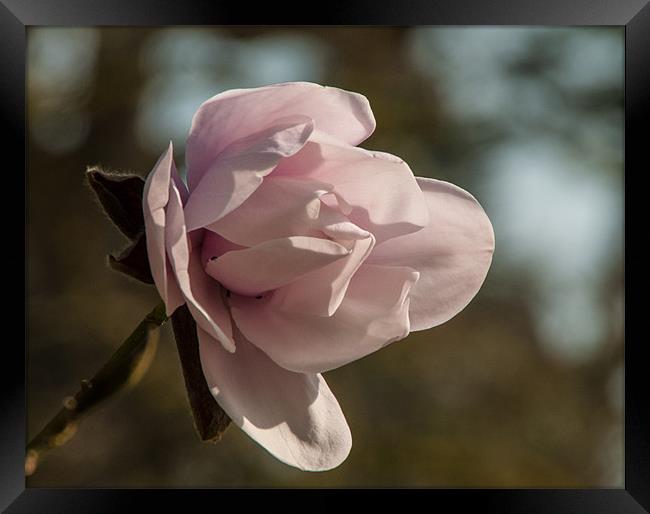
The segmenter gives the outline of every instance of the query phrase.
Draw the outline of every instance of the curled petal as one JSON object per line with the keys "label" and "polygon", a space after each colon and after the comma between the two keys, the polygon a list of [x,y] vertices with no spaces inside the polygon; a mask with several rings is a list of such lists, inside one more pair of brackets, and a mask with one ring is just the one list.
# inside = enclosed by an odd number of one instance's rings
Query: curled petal
{"label": "curled petal", "polygon": [[208,332],[215,338],[229,351],[234,351],[235,347],[232,335],[230,316],[223,302],[223,296],[224,292],[219,284],[206,274],[201,265],[200,251],[197,244],[195,248],[190,243],[184,221],[182,202],[180,194],[173,185],[170,194],[167,208],[166,243],[167,253],[182,294],[192,315],[195,319],[198,325]]}
{"label": "curled petal", "polygon": [[291,312],[310,314],[321,316],[331,316],[339,307],[346,293],[351,279],[370,253],[375,243],[374,237],[368,233],[365,237],[352,241],[349,252],[346,256],[305,275],[275,291],[271,300],[275,308]]}
{"label": "curled petal", "polygon": [[306,374],[291,372],[277,365],[263,352],[247,341],[235,330],[237,351],[231,355],[204,331],[198,328],[200,355],[203,371],[210,390],[217,401],[236,425],[274,456],[287,464],[307,471],[322,471],[334,468],[344,461],[351,448],[351,434],[344,416],[336,399],[320,374]]}
{"label": "curled petal", "polygon": [[411,292],[410,318],[412,330],[422,330],[444,323],[465,308],[481,287],[490,266],[494,249],[494,233],[489,219],[476,199],[466,191],[452,184],[437,180],[418,177],[417,181],[423,191],[429,211],[429,224],[419,232],[395,238],[376,246],[368,261],[376,264],[412,267],[420,272],[420,279]]}
{"label": "curled petal", "polygon": [[304,275],[346,257],[350,251],[345,247],[333,241],[324,239],[300,236],[294,236],[286,238],[273,239],[251,248],[227,252],[220,257],[206,262],[206,272],[231,291],[242,295],[255,296],[290,283]]}

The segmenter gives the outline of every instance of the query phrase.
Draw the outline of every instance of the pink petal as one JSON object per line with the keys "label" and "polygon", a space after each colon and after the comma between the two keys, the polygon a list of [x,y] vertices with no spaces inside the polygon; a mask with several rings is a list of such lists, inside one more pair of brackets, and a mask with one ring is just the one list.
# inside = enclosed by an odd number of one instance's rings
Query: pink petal
{"label": "pink petal", "polygon": [[329,194],[321,197],[322,205],[320,209],[317,224],[318,228],[327,236],[335,240],[354,241],[368,238],[373,236],[367,231],[362,229],[350,221],[344,213],[347,207],[338,205],[334,208],[330,206],[330,202],[326,199],[331,198]]}
{"label": "pink petal", "polygon": [[184,303],[184,299],[177,284],[167,258],[165,247],[165,227],[168,220],[165,211],[169,198],[171,185],[170,178],[177,175],[173,157],[173,148],[171,142],[168,149],[163,153],[146,179],[143,194],[143,208],[145,225],[147,249],[151,272],[158,291],[166,306],[167,315],[171,315],[178,307]]}
{"label": "pink petal", "polygon": [[428,223],[428,212],[424,198],[412,172],[406,163],[397,157],[370,151],[348,145],[316,129],[309,141],[300,152],[293,156],[283,160],[272,175],[315,180],[329,184],[340,198],[339,204],[348,209],[350,221],[371,232],[379,242],[387,239],[419,230]]}
{"label": "pink petal", "polygon": [[268,175],[254,193],[239,207],[206,228],[219,234],[231,241],[246,246],[254,246],[267,240],[296,235],[313,236],[320,234],[317,228],[321,204],[319,197],[325,193],[330,186],[313,181],[276,177]]}
{"label": "pink petal", "polygon": [[301,149],[314,129],[312,120],[303,116],[282,119],[264,130],[237,141],[223,151],[219,158],[212,161],[198,182],[196,174],[191,175],[188,169],[188,175],[191,193],[185,208],[185,214],[189,231],[206,226],[218,220],[243,203],[261,184],[264,176],[268,175],[282,158],[292,155]]}
{"label": "pink petal", "polygon": [[272,301],[274,308],[296,313],[310,314],[320,316],[330,316],[335,313],[343,300],[353,275],[359,268],[370,253],[375,243],[374,237],[368,233],[366,238],[351,241],[349,254],[345,257],[305,275],[291,283],[276,290],[273,295]]}
{"label": "pink petal", "polygon": [[203,237],[201,245],[201,263],[204,269],[208,261],[219,257],[227,252],[245,249],[245,246],[238,245],[227,239],[215,233],[205,230],[207,231],[203,231]]}
{"label": "pink petal", "polygon": [[183,205],[188,201],[189,193],[187,187],[180,177],[177,171],[175,165],[172,170],[172,178],[174,185],[179,192],[180,197]]}
{"label": "pink petal", "polygon": [[235,347],[232,336],[232,328],[229,314],[223,302],[223,296],[225,292],[217,282],[205,273],[201,265],[200,252],[198,246],[194,249],[190,247],[184,219],[182,202],[179,191],[173,186],[171,190],[166,212],[168,216],[165,235],[167,252],[181,291],[191,313],[198,325],[208,332],[216,339],[229,351],[234,351]]}
{"label": "pink petal", "polygon": [[206,266],[206,272],[229,290],[242,295],[255,296],[290,283],[304,275],[341,259],[349,254],[349,249],[331,240],[300,236],[293,236],[288,238],[272,239],[251,248],[227,252],[220,257],[209,261]]}
{"label": "pink petal", "polygon": [[217,95],[203,103],[194,115],[187,143],[186,158],[190,188],[193,189],[223,149],[235,140],[245,137],[272,124],[280,117],[300,115],[312,118],[320,130],[333,134],[343,141],[355,145],[366,139],[375,129],[375,121],[367,99],[362,95],[335,88],[304,82],[292,82],[257,88],[230,90]]}
{"label": "pink petal", "polygon": [[344,299],[334,315],[325,317],[285,312],[274,308],[272,301],[252,299],[235,295],[230,298],[233,319],[246,338],[261,349],[282,367],[299,372],[321,372],[341,366],[371,353],[394,341],[404,338],[409,332],[409,293],[419,274],[410,268],[369,265],[364,264],[352,278]]}
{"label": "pink petal", "polygon": [[345,460],[351,448],[351,434],[344,416],[337,401],[321,375],[295,373],[279,367],[261,351],[247,341],[236,331],[237,351],[233,354],[228,353],[204,331],[198,328],[201,363],[205,377],[212,394],[234,423],[270,453],[284,463],[307,471],[322,471],[332,469]]}
{"label": "pink petal", "polygon": [[428,205],[430,224],[419,232],[392,239],[376,246],[368,261],[384,265],[409,266],[420,271],[420,279],[411,292],[410,320],[412,330],[422,330],[444,323],[462,310],[477,293],[483,282],[489,269],[495,244],[492,226],[486,214],[474,197],[459,187],[443,181],[417,177]]}
{"label": "pink petal", "polygon": [[320,197],[321,201],[328,206],[333,209],[337,210],[346,216],[351,214],[354,208],[346,202],[336,191],[332,191],[325,194]]}

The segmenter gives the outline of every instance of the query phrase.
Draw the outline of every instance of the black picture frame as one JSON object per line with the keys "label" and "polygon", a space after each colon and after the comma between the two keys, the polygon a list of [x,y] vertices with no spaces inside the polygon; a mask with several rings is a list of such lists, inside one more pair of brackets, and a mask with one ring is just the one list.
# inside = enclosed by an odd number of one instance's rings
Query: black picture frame
{"label": "black picture frame", "polygon": [[[602,25],[625,26],[625,276],[639,270],[641,238],[637,238],[630,227],[636,218],[633,209],[643,201],[642,177],[650,168],[644,127],[650,102],[650,7],[647,0],[544,0],[454,1],[412,0],[407,2],[368,0],[315,8],[311,2],[294,8],[282,3],[256,3],[254,8],[241,2],[157,0],[0,0],[0,125],[4,133],[2,143],[6,174],[17,178],[17,183],[3,203],[5,220],[16,219],[14,198],[20,198],[13,189],[21,185],[19,169],[25,169],[25,47],[27,26],[186,25],[260,24],[345,25]],[[650,511],[650,408],[644,394],[650,390],[646,364],[646,340],[629,307],[642,304],[643,277],[625,282],[625,489],[481,489],[373,490],[371,501],[405,506],[404,501],[422,501],[433,509],[452,504],[455,511],[476,508],[490,512],[563,513],[637,513]],[[24,450],[26,441],[25,394],[24,348],[17,337],[5,338],[4,383],[1,394],[2,432],[0,439],[0,508],[10,512],[133,512],[146,505],[145,510],[184,511],[202,501],[213,501],[215,509],[222,509],[224,500],[235,499],[241,505],[249,504],[250,491],[222,490],[157,490],[25,489]],[[318,496],[319,507],[334,506],[359,492],[351,490],[286,491],[266,490],[271,502],[287,495]],[[5,264],[10,269],[16,261],[8,258]],[[314,506],[314,497],[301,499]],[[25,343],[28,329],[25,316]],[[10,322],[5,312],[5,328]],[[5,371],[13,367],[13,377]],[[22,180],[26,198],[27,184]]]}

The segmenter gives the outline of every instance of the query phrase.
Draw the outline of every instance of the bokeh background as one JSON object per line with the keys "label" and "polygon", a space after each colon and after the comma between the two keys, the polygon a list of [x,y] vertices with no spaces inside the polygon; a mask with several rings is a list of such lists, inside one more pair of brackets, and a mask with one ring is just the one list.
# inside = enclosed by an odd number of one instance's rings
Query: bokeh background
{"label": "bokeh background", "polygon": [[303,79],[363,93],[369,99],[379,125],[362,147],[392,152],[407,161],[416,174],[451,181],[476,195],[493,221],[497,249],[488,278],[474,301],[460,314],[442,326],[409,337],[359,361],[325,374],[351,426],[354,442],[350,456],[337,470],[305,474],[278,462],[233,425],[218,445],[202,444],[195,434],[170,326],[163,328],[157,356],[142,382],[87,419],[69,444],[54,451],[27,483],[32,487],[213,487],[228,486],[335,487],[623,487],[623,28],[440,28],[300,28],[32,28],[28,28],[28,168],[27,185],[28,343],[27,350],[28,436],[33,436],[77,387],[80,379],[91,376],[157,301],[155,290],[112,271],[104,264],[106,254],[127,244],[101,213],[83,177],[88,164],[146,175],[171,139],[180,166],[191,116],[202,101],[223,90]]}

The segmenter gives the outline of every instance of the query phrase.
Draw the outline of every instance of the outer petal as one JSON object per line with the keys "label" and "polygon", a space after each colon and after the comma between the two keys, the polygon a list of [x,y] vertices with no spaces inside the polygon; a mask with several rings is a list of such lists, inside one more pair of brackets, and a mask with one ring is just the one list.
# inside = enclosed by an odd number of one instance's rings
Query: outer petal
{"label": "outer petal", "polygon": [[258,88],[230,90],[217,95],[203,103],[194,115],[187,143],[186,158],[190,188],[192,190],[223,149],[232,142],[273,124],[276,119],[287,116],[300,115],[312,118],[319,129],[335,135],[343,141],[355,145],[366,139],[375,129],[375,120],[367,100],[363,95],[307,82],[292,82]]}
{"label": "outer petal", "polygon": [[455,185],[442,181],[417,177],[428,206],[430,224],[419,232],[392,239],[376,246],[367,261],[379,264],[412,267],[420,272],[420,279],[411,292],[410,320],[412,330],[423,330],[444,323],[462,310],[478,292],[487,274],[492,258],[495,241],[491,223],[481,206],[473,196]]}
{"label": "outer petal", "polygon": [[273,239],[251,248],[227,252],[220,257],[209,261],[206,265],[206,272],[231,291],[242,295],[255,296],[287,284],[312,271],[319,269],[348,255],[350,250],[332,240],[300,236],[293,236],[288,238]]}
{"label": "outer petal", "polygon": [[[167,252],[182,294],[192,315],[200,327],[209,332],[211,336],[219,340],[228,351],[234,351],[235,347],[232,336],[230,316],[223,302],[223,292],[221,286],[204,272],[201,262],[200,250],[196,244],[191,247],[184,221],[182,201],[178,191],[174,186],[170,191],[169,200],[166,213],[168,217],[165,236]],[[195,233],[195,240],[202,234]]]}
{"label": "outer petal", "polygon": [[421,191],[412,172],[406,163],[397,157],[378,152],[372,152],[348,145],[341,141],[320,131],[315,130],[309,141],[300,152],[293,156],[283,160],[272,175],[315,180],[331,185],[343,202],[338,202],[351,209],[349,216],[350,221],[373,233],[378,242],[394,237],[419,230],[428,223],[428,211]]}
{"label": "outer petal", "polygon": [[295,373],[279,367],[261,351],[247,341],[236,331],[237,351],[233,354],[228,353],[204,331],[198,328],[201,363],[206,380],[213,395],[235,424],[279,460],[303,470],[322,471],[336,467],[345,460],[351,448],[351,433],[338,403],[321,375]]}
{"label": "outer petal", "polygon": [[363,265],[351,280],[347,293],[336,313],[331,318],[284,312],[273,308],[272,302],[233,296],[231,300],[233,319],[244,335],[282,367],[299,372],[321,372],[338,367],[367,355],[394,341],[404,338],[409,332],[409,293],[419,274],[410,268]]}
{"label": "outer petal", "polygon": [[171,178],[177,174],[173,158],[173,148],[171,142],[169,147],[162,155],[146,179],[143,194],[143,207],[148,258],[153,278],[160,295],[166,305],[167,314],[171,315],[175,309],[184,303],[184,299],[177,284],[167,258],[165,246],[165,230],[168,222],[165,210],[169,201],[170,189],[174,187]]}
{"label": "outer petal", "polygon": [[203,227],[218,220],[243,203],[261,184],[264,176],[268,175],[283,157],[287,157],[294,154],[302,148],[313,130],[313,121],[303,116],[297,116],[280,120],[269,128],[237,141],[223,151],[218,159],[214,159],[198,183],[194,174],[194,184],[190,175],[190,195],[186,205],[186,216],[188,231]]}

